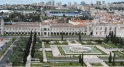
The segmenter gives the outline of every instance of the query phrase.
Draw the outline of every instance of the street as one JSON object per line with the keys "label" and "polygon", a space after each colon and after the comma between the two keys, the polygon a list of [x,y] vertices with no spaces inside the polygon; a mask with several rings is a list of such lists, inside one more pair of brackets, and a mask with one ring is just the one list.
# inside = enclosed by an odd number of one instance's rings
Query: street
{"label": "street", "polygon": [[[56,40],[61,40],[61,35],[55,35],[53,36],[36,36],[41,39]],[[63,35],[63,39],[66,40],[79,40],[79,36],[77,35]],[[82,38],[80,39],[85,40],[97,40],[102,39],[103,41],[104,37],[99,37],[87,36],[81,36]],[[28,36],[4,36],[9,38],[16,37],[30,37]]]}
{"label": "street", "polygon": [[14,42],[20,39],[18,38],[16,38],[16,39],[13,43],[12,45],[11,43],[10,49],[9,47],[7,51],[6,49],[7,52],[6,53],[0,61],[0,67],[6,67],[7,62],[6,62],[9,58],[9,57],[12,53],[12,48],[13,44],[14,44],[16,43]]}

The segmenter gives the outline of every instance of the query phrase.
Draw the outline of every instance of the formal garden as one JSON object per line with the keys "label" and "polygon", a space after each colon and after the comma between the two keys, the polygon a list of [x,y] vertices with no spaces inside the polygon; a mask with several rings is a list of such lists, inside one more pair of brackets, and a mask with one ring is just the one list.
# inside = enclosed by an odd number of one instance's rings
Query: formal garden
{"label": "formal garden", "polygon": [[[87,61],[86,60],[86,56],[90,56],[93,57],[95,56],[102,60],[109,66],[123,66],[124,64],[123,62],[124,58],[123,44],[123,39],[118,37],[112,36],[113,35],[105,36],[107,37],[103,40],[97,39],[99,40],[81,40],[80,36],[79,39],[80,40],[63,40],[63,38],[60,39],[62,40],[43,40],[45,39],[39,40],[41,39],[37,38],[35,34],[31,35],[29,36],[31,37],[22,37],[17,41],[15,43],[13,48],[13,52],[7,61],[9,63],[11,62],[13,66],[23,66],[25,65],[27,60],[25,60],[27,56],[29,53],[29,51],[25,51],[25,50],[29,50],[30,47],[31,49],[31,55],[32,59],[31,62],[31,66],[86,66],[85,62],[89,62]],[[100,63],[88,63],[92,66],[104,66]],[[86,50],[89,49],[91,50],[87,52],[77,52],[77,48]],[[43,50],[45,50],[46,57],[47,61],[46,62],[44,61]],[[31,44],[32,42],[32,48],[27,44]],[[115,38],[116,40],[115,42],[111,37]],[[69,48],[72,48],[76,51],[73,51]],[[44,48],[42,47],[43,45],[44,42]],[[112,50],[109,52],[107,51]],[[54,50],[55,49],[57,50]],[[36,59],[38,60],[35,60]]]}

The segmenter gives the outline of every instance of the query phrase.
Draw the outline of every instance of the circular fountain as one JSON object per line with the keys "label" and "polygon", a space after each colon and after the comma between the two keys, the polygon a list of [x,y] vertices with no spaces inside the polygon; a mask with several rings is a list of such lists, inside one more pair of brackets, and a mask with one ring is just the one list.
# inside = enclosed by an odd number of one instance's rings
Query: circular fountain
{"label": "circular fountain", "polygon": [[70,51],[75,52],[90,52],[91,50],[91,48],[90,47],[80,46],[72,46],[71,48],[70,46]]}

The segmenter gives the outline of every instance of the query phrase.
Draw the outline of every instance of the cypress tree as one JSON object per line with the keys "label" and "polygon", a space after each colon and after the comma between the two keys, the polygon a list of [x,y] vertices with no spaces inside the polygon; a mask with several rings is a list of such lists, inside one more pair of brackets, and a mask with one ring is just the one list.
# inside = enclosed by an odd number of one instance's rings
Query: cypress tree
{"label": "cypress tree", "polygon": [[79,63],[81,63],[81,55],[79,55]]}
{"label": "cypress tree", "polygon": [[83,67],[84,61],[83,56],[83,52],[82,54],[81,64]]}
{"label": "cypress tree", "polygon": [[116,34],[114,34],[113,37],[113,42],[115,45],[116,38]]}
{"label": "cypress tree", "polygon": [[111,35],[111,40],[112,44],[114,39],[113,38],[114,35],[112,30]]}
{"label": "cypress tree", "polygon": [[25,47],[23,58],[23,63],[24,67],[27,61],[27,56],[29,55],[31,43],[32,41],[32,30],[31,33],[27,43]]}
{"label": "cypress tree", "polygon": [[63,32],[62,30],[61,37],[62,42],[63,40]]}
{"label": "cypress tree", "polygon": [[114,67],[115,63],[115,53],[114,55],[112,64]]}
{"label": "cypress tree", "polygon": [[111,41],[111,32],[110,30],[108,37],[109,35],[109,41]]}
{"label": "cypress tree", "polygon": [[121,37],[120,42],[120,48],[123,44],[123,39]]}
{"label": "cypress tree", "polygon": [[79,32],[79,41],[81,41],[81,32]]}
{"label": "cypress tree", "polygon": [[112,58],[111,53],[110,51],[109,59],[109,63],[113,62],[112,61]]}
{"label": "cypress tree", "polygon": [[31,57],[35,58],[34,57],[35,49],[36,39],[37,33],[35,31],[34,38],[31,51]]}

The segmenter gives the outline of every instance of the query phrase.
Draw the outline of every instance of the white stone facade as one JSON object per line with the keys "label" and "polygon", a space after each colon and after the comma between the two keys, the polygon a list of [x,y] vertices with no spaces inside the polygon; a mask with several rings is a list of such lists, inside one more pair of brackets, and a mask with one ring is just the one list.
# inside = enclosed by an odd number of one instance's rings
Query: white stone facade
{"label": "white stone facade", "polygon": [[75,25],[71,23],[49,23],[33,22],[18,22],[11,25],[6,25],[2,24],[5,22],[2,20],[1,21],[0,30],[0,34],[2,35],[6,34],[7,35],[18,35],[20,34],[25,35],[29,35],[32,29],[32,32],[36,31],[38,35],[48,36],[53,35],[61,35],[63,31],[64,35],[75,35],[79,34],[80,31],[82,33],[80,34],[93,35],[95,37],[104,37],[109,34],[110,31],[114,31],[112,32],[116,33],[116,35],[120,37],[124,37],[123,32],[124,34],[124,28],[121,27],[124,27],[124,24],[119,24],[121,25],[115,24],[105,23],[101,23],[91,24],[87,22],[89,21],[85,22],[85,25],[80,25],[82,24],[76,25]]}

